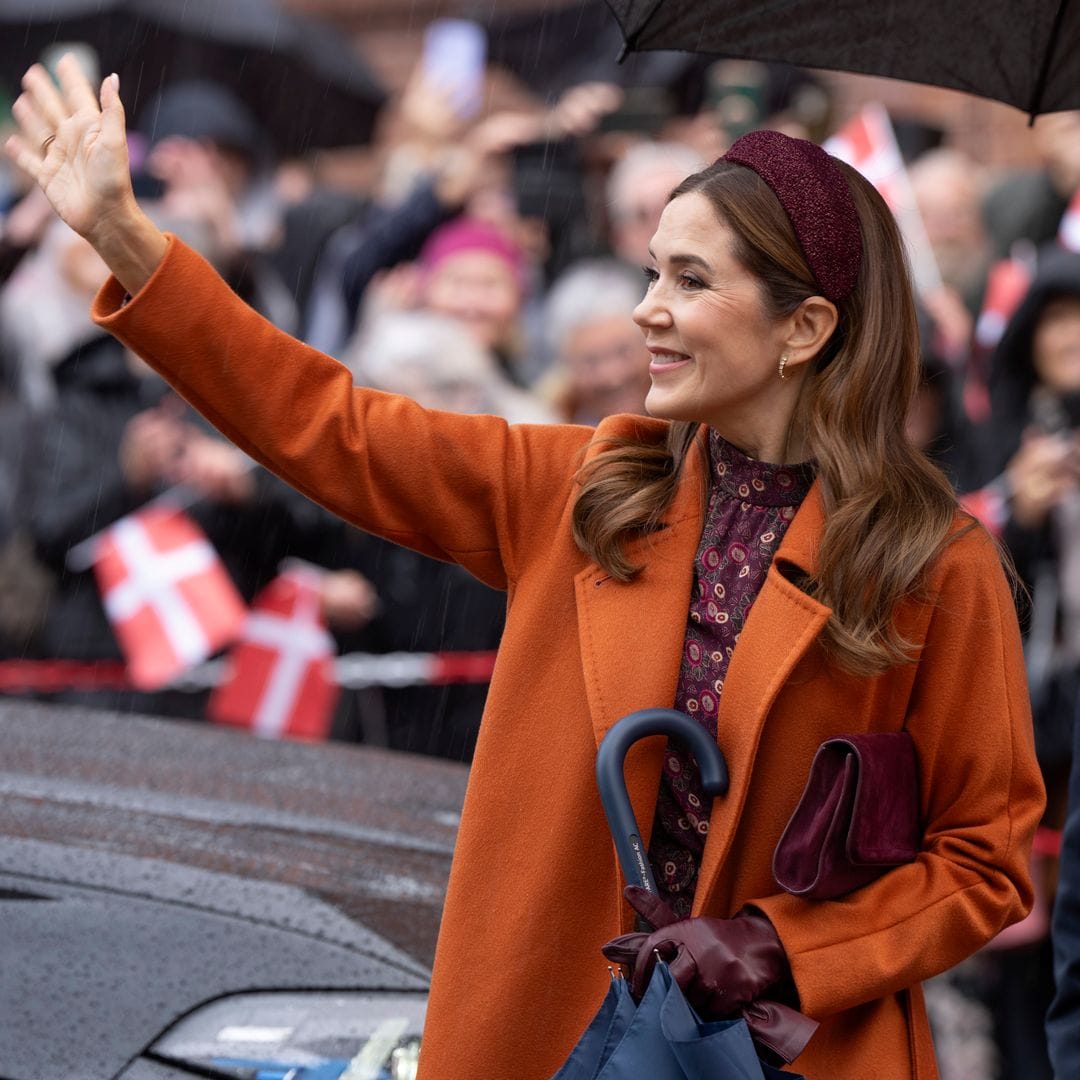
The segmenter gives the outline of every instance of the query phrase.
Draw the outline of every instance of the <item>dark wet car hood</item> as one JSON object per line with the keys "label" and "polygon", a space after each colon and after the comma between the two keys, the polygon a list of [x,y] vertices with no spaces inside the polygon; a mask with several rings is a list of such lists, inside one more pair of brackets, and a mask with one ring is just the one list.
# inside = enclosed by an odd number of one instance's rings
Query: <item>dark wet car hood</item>
{"label": "dark wet car hood", "polygon": [[349,746],[275,743],[201,725],[0,701],[0,1075],[11,1080],[75,1080],[150,1075],[150,1061],[124,1069],[177,1018],[216,997],[251,990],[423,990],[426,986],[467,770],[451,763]]}

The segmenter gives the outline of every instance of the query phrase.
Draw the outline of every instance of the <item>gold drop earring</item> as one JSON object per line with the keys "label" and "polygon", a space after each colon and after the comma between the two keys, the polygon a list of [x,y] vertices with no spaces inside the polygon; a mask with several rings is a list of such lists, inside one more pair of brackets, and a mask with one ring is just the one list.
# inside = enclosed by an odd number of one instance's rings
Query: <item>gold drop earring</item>
{"label": "gold drop earring", "polygon": [[779,364],[779,378],[784,381],[787,377],[785,373],[785,368],[788,361],[788,356],[785,354],[780,357]]}

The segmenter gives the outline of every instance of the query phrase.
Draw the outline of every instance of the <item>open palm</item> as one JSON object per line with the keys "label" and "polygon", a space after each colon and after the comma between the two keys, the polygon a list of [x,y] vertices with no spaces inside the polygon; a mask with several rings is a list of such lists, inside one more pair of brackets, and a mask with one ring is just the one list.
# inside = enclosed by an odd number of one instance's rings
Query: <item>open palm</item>
{"label": "open palm", "polygon": [[93,241],[94,232],[133,200],[130,180],[123,109],[114,78],[105,79],[99,99],[72,56],[66,55],[58,62],[59,90],[41,65],[30,67],[23,79],[24,91],[11,107],[20,131],[5,143],[6,153],[36,181],[60,217],[77,232]]}

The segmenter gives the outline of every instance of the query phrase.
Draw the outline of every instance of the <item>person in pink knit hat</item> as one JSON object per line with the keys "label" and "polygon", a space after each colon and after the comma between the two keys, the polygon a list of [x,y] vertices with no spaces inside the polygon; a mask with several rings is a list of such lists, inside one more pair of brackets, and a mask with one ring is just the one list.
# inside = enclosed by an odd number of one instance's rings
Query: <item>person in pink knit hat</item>
{"label": "person in pink knit hat", "polygon": [[419,254],[422,305],[434,312],[448,316],[463,324],[478,343],[491,350],[512,378],[515,358],[521,350],[519,321],[527,290],[528,268],[524,252],[505,232],[490,223],[477,219],[461,217],[447,223],[432,233]]}

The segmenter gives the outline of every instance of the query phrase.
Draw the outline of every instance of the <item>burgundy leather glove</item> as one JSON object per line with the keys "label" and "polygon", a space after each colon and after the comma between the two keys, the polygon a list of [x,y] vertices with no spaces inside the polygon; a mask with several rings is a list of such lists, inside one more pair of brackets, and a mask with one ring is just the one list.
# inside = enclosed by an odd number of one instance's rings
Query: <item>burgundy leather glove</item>
{"label": "burgundy leather glove", "polygon": [[704,1017],[727,1016],[737,1012],[790,974],[786,954],[769,920],[761,915],[741,914],[729,920],[701,916],[677,921],[664,902],[637,886],[630,886],[624,891],[629,904],[658,929],[650,934],[627,934],[602,946],[605,957],[632,969],[631,990],[639,1001],[651,977],[658,956],[668,964],[672,975],[692,1005]]}
{"label": "burgundy leather glove", "polygon": [[700,917],[679,920],[662,900],[638,886],[629,886],[623,891],[628,903],[657,931],[622,935],[601,946],[604,956],[630,970],[631,989],[636,1001],[644,994],[659,955],[667,964],[680,988],[702,1018],[713,1019],[741,1014],[748,1023],[756,1042],[785,1063],[796,1058],[816,1029],[817,1023],[785,1004],[761,998],[769,988],[776,988],[777,996],[794,995],[786,953],[767,917],[746,911],[731,919]]}

